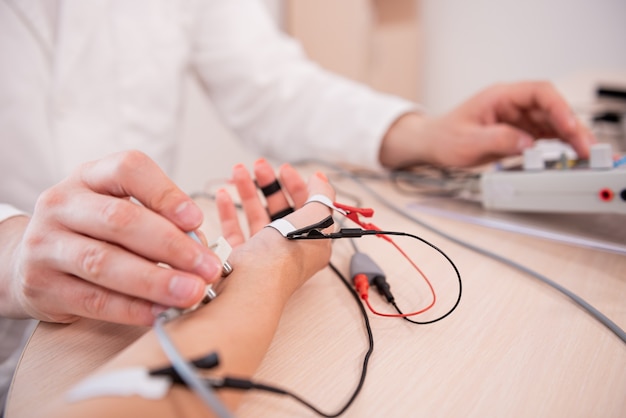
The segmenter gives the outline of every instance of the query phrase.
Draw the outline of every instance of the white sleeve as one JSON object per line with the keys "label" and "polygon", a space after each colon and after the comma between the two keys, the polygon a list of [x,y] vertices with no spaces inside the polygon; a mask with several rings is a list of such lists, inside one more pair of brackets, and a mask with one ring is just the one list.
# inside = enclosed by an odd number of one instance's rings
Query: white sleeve
{"label": "white sleeve", "polygon": [[380,142],[390,125],[403,114],[420,108],[416,104],[394,96],[379,93],[365,86],[327,72],[307,59],[298,43],[278,29],[259,0],[203,1],[197,15],[192,35],[193,43],[191,52],[193,64],[222,118],[245,142],[259,152],[286,160],[315,157],[367,165],[379,166],[378,155]]}
{"label": "white sleeve", "polygon": [[0,222],[12,217],[22,215],[27,215],[26,213],[8,204],[4,204],[0,203]]}

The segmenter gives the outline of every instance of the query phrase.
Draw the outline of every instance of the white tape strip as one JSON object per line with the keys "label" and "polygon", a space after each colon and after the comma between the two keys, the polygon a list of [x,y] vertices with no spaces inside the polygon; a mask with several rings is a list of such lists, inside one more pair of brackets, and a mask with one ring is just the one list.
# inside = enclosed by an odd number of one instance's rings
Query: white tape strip
{"label": "white tape strip", "polygon": [[277,230],[283,237],[287,237],[288,234],[296,230],[296,228],[288,221],[283,218],[281,218],[274,221],[266,226],[271,227]]}
{"label": "white tape strip", "polygon": [[71,402],[75,402],[92,398],[108,396],[122,396],[126,397],[136,395],[140,396],[147,399],[162,399],[167,393],[172,384],[171,378],[165,376],[151,376],[146,368],[135,367],[111,372],[106,374],[98,375],[87,378],[81,382],[67,393],[67,399]]}
{"label": "white tape strip", "polygon": [[336,211],[344,215],[348,214],[342,209],[338,208],[334,205],[334,204],[331,199],[324,195],[320,194],[316,194],[311,196],[310,196],[305,203],[306,204],[313,202],[317,202],[322,204],[328,207],[332,210]]}

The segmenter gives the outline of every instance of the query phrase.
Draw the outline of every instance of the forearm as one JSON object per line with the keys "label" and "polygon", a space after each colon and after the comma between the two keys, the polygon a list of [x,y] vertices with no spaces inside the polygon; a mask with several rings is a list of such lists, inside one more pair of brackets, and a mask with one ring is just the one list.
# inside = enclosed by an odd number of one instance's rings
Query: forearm
{"label": "forearm", "polygon": [[19,284],[15,282],[13,267],[17,249],[29,220],[27,216],[20,215],[6,219],[0,223],[0,316],[4,317],[21,318],[29,317],[21,308],[14,289]]}
{"label": "forearm", "polygon": [[[252,239],[257,241],[252,250],[236,251],[231,258],[234,270],[221,287],[217,298],[201,309],[171,322],[165,328],[184,358],[191,359],[216,351],[220,357],[220,366],[214,372],[222,375],[253,376],[271,342],[286,302],[301,280],[292,280],[301,274],[294,262],[302,249],[302,245],[287,241],[272,230],[264,230]],[[164,399],[156,401],[137,397],[125,398],[97,398],[73,404],[64,404],[61,399],[55,408],[55,416],[132,416],[138,411],[147,416],[207,416],[207,407],[190,391],[181,387],[174,387]],[[152,369],[170,364],[153,332],[149,332],[108,364],[100,372],[142,365]],[[224,392],[219,394],[232,410],[236,407],[240,394]]]}

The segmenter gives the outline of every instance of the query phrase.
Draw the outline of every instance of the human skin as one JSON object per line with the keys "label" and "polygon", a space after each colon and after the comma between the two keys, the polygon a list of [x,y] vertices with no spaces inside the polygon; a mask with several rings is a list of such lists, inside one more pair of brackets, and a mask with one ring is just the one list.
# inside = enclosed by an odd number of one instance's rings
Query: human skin
{"label": "human skin", "polygon": [[463,168],[475,166],[522,153],[524,149],[532,147],[535,139],[548,138],[558,138],[571,145],[580,158],[589,158],[589,145],[595,142],[592,134],[573,114],[569,106],[553,85],[547,82],[519,82],[494,85],[480,92],[449,112],[441,116],[429,116],[416,113],[409,113],[400,117],[388,130],[381,145],[379,158],[382,165],[389,168],[400,168],[425,163],[443,167],[458,167]]}
{"label": "human skin", "polygon": [[[31,318],[55,322],[71,322],[81,317],[94,318],[114,322],[142,325],[149,325],[164,306],[187,307],[200,300],[206,284],[217,280],[221,273],[221,262],[209,249],[190,238],[185,232],[197,229],[204,219],[201,209],[167,177],[153,161],[140,151],[128,151],[84,164],[65,180],[44,192],[38,200],[32,216],[17,216],[0,223],[0,315],[15,318]],[[162,268],[156,261],[168,264],[172,268]]]}
{"label": "human skin", "polygon": [[[237,220],[237,214],[230,196],[222,190],[218,194],[217,204],[223,228],[223,235],[229,239],[234,248],[230,261],[234,268],[232,273],[218,285],[219,293],[216,299],[196,311],[174,320],[165,327],[184,358],[197,358],[215,350],[220,356],[220,367],[214,372],[218,375],[252,376],[265,355],[277,327],[284,308],[291,295],[316,272],[327,265],[330,255],[330,242],[326,240],[287,240],[274,229],[265,227],[270,220],[264,203],[260,201],[251,177],[243,166],[236,166],[233,173],[233,180],[240,195],[252,234],[251,239],[246,239]],[[150,400],[139,397],[98,397],[69,404],[62,396],[43,406],[47,416],[69,417],[98,416],[134,417],[140,414],[158,417],[183,416],[210,416],[210,411],[191,391],[178,386],[171,389],[163,399]],[[301,208],[284,218],[298,228],[317,222],[330,214],[329,208],[317,202],[302,205],[308,195],[323,194],[334,200],[334,192],[323,174],[317,173],[310,178],[308,185],[298,178],[292,178],[291,166],[283,166],[280,173],[290,176],[292,181],[289,186],[283,184],[284,188],[291,191],[290,198]],[[153,332],[149,332],[100,369],[95,374],[124,368],[141,366],[156,368],[169,364]],[[239,403],[241,392],[225,391],[218,394],[230,409],[234,410]],[[267,169],[266,162],[259,162],[255,168]],[[269,211],[281,210],[279,206],[272,204]],[[255,191],[255,197],[246,194]],[[307,195],[298,195],[305,190]]]}

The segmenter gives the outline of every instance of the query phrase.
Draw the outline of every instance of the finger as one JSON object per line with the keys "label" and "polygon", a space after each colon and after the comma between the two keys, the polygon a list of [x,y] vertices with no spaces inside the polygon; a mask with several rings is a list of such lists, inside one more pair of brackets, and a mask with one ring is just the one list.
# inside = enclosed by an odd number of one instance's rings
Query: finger
{"label": "finger", "polygon": [[188,307],[202,299],[206,284],[200,277],[179,270],[163,267],[106,242],[66,232],[59,232],[46,237],[49,257],[46,261],[50,269],[67,273],[83,279],[99,287],[108,289],[114,292],[136,297],[166,306]]}
{"label": "finger", "polygon": [[530,82],[526,83],[518,83],[512,86],[510,98],[519,107],[530,111],[536,109],[546,114],[545,119],[555,132],[555,136],[569,143],[581,158],[587,158],[589,154],[589,146],[592,141],[592,137],[589,132],[575,116],[567,103],[552,84],[544,82]]}
{"label": "finger", "polygon": [[291,204],[287,196],[280,185],[277,181],[276,175],[272,166],[264,159],[258,159],[254,165],[254,173],[257,184],[262,189],[271,184],[275,184],[280,186],[272,193],[264,196],[267,203],[267,211],[273,219],[275,214],[289,212],[289,208],[291,208]]}
{"label": "finger", "polygon": [[279,170],[279,177],[287,192],[291,197],[296,208],[300,208],[308,198],[309,194],[307,183],[303,179],[297,170],[296,170],[289,164],[283,164]]}
{"label": "finger", "polygon": [[[207,282],[214,282],[221,274],[221,263],[215,254],[204,246],[196,242],[180,229],[166,219],[149,209],[126,200],[87,192],[70,194],[66,204],[53,206],[58,221],[68,228],[81,234],[114,244],[149,260],[163,262],[177,269],[197,274]],[[54,192],[45,193],[44,201],[54,200]]]}
{"label": "finger", "polygon": [[488,158],[497,158],[517,155],[534,145],[534,139],[527,132],[505,124],[497,124],[485,127],[475,134],[477,140],[473,143],[475,155],[484,155]]}
{"label": "finger", "polygon": [[240,224],[236,208],[230,195],[225,189],[219,189],[216,193],[216,204],[220,221],[223,236],[233,248],[245,243],[245,236]]}
{"label": "finger", "polygon": [[548,119],[547,114],[538,109],[533,109],[525,113],[524,123],[519,126],[537,139],[544,138],[553,138],[558,137],[558,133],[555,130],[552,124]]}
{"label": "finger", "polygon": [[580,159],[590,159],[590,147],[598,142],[597,139],[591,131],[580,119],[576,118],[577,132],[576,139],[568,141],[572,146],[576,152]]}
{"label": "finger", "polygon": [[307,188],[310,195],[318,194],[322,194],[328,197],[333,201],[335,200],[335,191],[329,182],[325,174],[318,170],[309,180]]}
{"label": "finger", "polygon": [[185,231],[190,231],[199,227],[202,223],[203,213],[193,200],[180,190],[148,156],[138,151],[132,151],[115,154],[111,156],[85,165],[81,167],[80,178],[90,189],[98,193],[121,197],[131,196],[135,198],[145,206],[168,219],[181,229]]}
{"label": "finger", "polygon": [[253,234],[262,229],[270,221],[269,216],[263,203],[260,198],[257,187],[247,169],[241,164],[236,164],[233,169],[233,175],[232,179],[235,186],[240,197],[242,206],[249,226],[250,234]]}
{"label": "finger", "polygon": [[[311,202],[292,213],[284,218],[298,228],[315,223],[322,220],[333,213],[328,207],[318,202]],[[321,194],[328,197],[333,202],[335,198],[335,194],[334,190],[323,173],[317,172],[312,176],[310,177],[307,186],[309,195]]]}
{"label": "finger", "polygon": [[73,276],[62,275],[47,278],[54,280],[54,289],[46,288],[46,299],[36,302],[35,310],[33,316],[39,319],[52,322],[71,322],[80,317],[90,318],[110,322],[132,325],[148,326],[153,324],[156,315],[154,304],[146,300],[125,295],[97,286]]}

